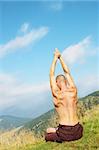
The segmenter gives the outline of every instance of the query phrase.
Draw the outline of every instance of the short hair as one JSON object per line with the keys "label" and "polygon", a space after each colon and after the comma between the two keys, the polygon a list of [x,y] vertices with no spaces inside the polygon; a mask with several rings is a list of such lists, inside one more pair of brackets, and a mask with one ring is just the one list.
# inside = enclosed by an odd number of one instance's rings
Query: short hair
{"label": "short hair", "polygon": [[66,77],[62,74],[60,74],[56,76],[56,82],[58,78],[62,76],[66,81]]}

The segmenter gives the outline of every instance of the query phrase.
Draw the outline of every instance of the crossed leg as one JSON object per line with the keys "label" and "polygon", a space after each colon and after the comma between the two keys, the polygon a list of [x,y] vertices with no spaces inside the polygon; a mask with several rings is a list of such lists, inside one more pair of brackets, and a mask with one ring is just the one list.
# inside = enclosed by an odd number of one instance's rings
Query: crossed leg
{"label": "crossed leg", "polygon": [[57,142],[61,143],[62,142],[58,136],[56,132],[57,128],[49,128],[46,130],[45,137],[46,143],[48,141]]}

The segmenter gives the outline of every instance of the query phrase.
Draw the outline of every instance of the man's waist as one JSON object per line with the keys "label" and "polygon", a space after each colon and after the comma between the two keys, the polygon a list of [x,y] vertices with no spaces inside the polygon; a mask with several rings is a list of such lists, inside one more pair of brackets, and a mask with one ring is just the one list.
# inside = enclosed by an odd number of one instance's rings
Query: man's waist
{"label": "man's waist", "polygon": [[63,118],[59,118],[59,123],[65,125],[74,125],[78,123],[78,119],[75,115],[75,118],[71,119],[72,118],[65,118],[67,117]]}

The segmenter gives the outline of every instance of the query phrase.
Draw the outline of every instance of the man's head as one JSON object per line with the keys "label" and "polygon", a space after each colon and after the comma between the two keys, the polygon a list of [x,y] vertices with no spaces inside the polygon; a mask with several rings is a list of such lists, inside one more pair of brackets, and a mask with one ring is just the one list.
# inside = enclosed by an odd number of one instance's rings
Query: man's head
{"label": "man's head", "polygon": [[56,81],[57,85],[60,89],[66,87],[67,83],[66,77],[62,74],[61,74],[56,77]]}

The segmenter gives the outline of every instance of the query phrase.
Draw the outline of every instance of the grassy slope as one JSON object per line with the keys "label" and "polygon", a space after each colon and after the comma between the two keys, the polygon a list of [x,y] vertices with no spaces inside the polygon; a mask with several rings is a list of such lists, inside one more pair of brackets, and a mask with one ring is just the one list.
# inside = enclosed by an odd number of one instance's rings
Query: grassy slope
{"label": "grassy slope", "polygon": [[[99,118],[99,105],[96,106],[92,109],[91,110],[87,110],[84,117],[83,117],[81,121],[83,124],[84,130],[83,137],[77,141],[69,142],[65,142],[61,144],[60,143],[48,142],[46,143],[43,138],[34,144],[28,145],[25,147],[24,148],[24,150],[81,150],[85,149],[86,150],[90,150],[99,149],[99,134],[98,130],[99,122],[98,116]],[[23,148],[20,147],[19,150],[23,150]]]}
{"label": "grassy slope", "polygon": [[[71,142],[65,142],[61,144],[53,142],[48,142],[46,143],[44,139],[44,136],[34,137],[34,131],[36,131],[36,135],[41,135],[41,134],[41,130],[43,134],[42,135],[44,135],[44,131],[45,131],[47,126],[49,125],[50,126],[53,124],[53,127],[56,123],[56,118],[53,119],[53,115],[54,111],[53,110],[35,119],[33,124],[33,121],[29,122],[25,127],[26,131],[25,133],[24,130],[19,133],[15,134],[15,132],[14,131],[3,134],[0,135],[0,150],[78,150],[82,149],[81,150],[85,149],[86,150],[90,150],[99,149],[99,134],[98,130],[99,122],[99,106],[98,102],[99,98],[99,91],[97,91],[81,99],[80,107],[79,111],[83,112],[85,113],[81,113],[80,121],[83,125],[84,129],[84,133],[82,138],[80,140]],[[30,129],[29,131],[26,129]],[[32,128],[32,133],[31,131]],[[54,122],[54,124],[52,123]]]}

